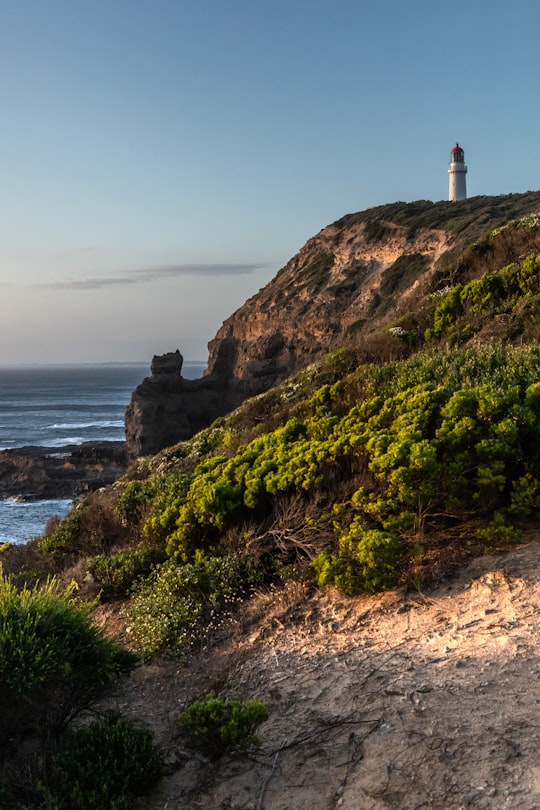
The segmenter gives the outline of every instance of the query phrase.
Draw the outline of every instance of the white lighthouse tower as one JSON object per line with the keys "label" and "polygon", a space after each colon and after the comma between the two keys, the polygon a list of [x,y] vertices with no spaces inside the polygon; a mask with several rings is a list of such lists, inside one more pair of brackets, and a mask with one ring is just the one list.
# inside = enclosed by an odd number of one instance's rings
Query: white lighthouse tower
{"label": "white lighthouse tower", "polygon": [[467,168],[464,161],[464,152],[457,142],[456,145],[451,151],[451,156],[448,170],[449,178],[449,201],[458,201],[466,199],[466,178]]}

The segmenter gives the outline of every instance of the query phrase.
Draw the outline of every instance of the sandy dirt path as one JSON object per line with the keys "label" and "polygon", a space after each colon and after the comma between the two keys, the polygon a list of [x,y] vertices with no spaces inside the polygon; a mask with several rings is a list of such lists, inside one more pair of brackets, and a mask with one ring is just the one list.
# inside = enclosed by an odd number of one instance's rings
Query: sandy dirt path
{"label": "sandy dirt path", "polygon": [[[331,591],[306,597],[298,586],[285,596],[261,596],[255,616],[226,641],[202,651],[184,667],[167,660],[139,669],[114,697],[119,708],[149,724],[165,754],[170,770],[153,795],[140,804],[141,810],[320,810],[337,807],[346,810],[495,809],[537,810],[540,806],[540,670],[538,618],[540,614],[540,544],[532,543],[505,554],[484,557],[472,563],[452,582],[426,595],[394,592],[375,598],[345,598]],[[178,712],[213,687],[223,695],[266,701],[270,717],[259,727],[260,749],[212,764],[187,749],[177,727]]]}

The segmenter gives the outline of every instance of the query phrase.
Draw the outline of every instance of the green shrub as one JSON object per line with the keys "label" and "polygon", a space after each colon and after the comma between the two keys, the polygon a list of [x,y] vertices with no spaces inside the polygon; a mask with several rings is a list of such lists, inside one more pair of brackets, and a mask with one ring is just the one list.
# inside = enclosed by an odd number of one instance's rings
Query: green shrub
{"label": "green shrub", "polygon": [[507,524],[504,515],[496,511],[490,523],[487,527],[477,530],[476,534],[482,540],[486,541],[485,552],[489,552],[497,548],[512,546],[517,544],[522,540],[522,536],[519,530],[513,526]]}
{"label": "green shrub", "polygon": [[183,475],[172,475],[162,475],[156,484],[154,495],[144,525],[144,533],[148,536],[166,540],[175,530],[179,514],[186,501],[187,494],[192,480],[191,476]]}
{"label": "green shrub", "polygon": [[399,566],[403,552],[403,546],[400,539],[388,532],[373,529],[362,531],[359,539],[357,539],[357,530],[351,529],[350,534],[352,543],[357,542],[355,553],[362,570],[362,576],[363,586],[368,593],[375,593],[385,588],[394,586],[399,578],[400,573]]}
{"label": "green shrub", "polygon": [[135,797],[146,794],[160,777],[162,773],[161,758],[152,743],[150,731],[135,728],[134,724],[113,711],[102,719],[69,735],[54,758],[51,770],[50,787],[60,810],[102,810],[106,807],[112,810],[129,810]]}
{"label": "green shrub", "polygon": [[91,619],[89,606],[83,606],[75,600],[72,592],[60,593],[53,581],[42,587],[18,589],[3,577],[0,581],[0,756],[24,738],[35,735],[55,735],[83,710],[88,708],[117,676],[132,669],[136,662],[135,656],[104,636]]}
{"label": "green shrub", "polygon": [[88,561],[88,569],[93,578],[95,583],[101,590],[102,598],[107,599],[127,595],[137,580],[148,575],[157,564],[165,561],[166,556],[163,549],[155,545],[148,544],[122,550],[114,554],[109,555],[105,554],[95,556]]}
{"label": "green shrub", "polygon": [[539,273],[540,263],[540,256],[532,254],[517,263],[513,262],[497,270],[491,270],[465,284],[459,284],[439,297],[434,310],[433,325],[426,333],[426,339],[438,338],[444,335],[454,335],[458,342],[462,342],[480,329],[484,324],[487,316],[492,317],[512,313],[518,305],[534,299],[540,291]]}
{"label": "green shrub", "polygon": [[141,515],[151,502],[155,494],[156,485],[154,480],[143,481],[133,480],[128,482],[125,488],[118,497],[115,506],[116,511],[124,520],[132,520],[137,518]]}
{"label": "green shrub", "polygon": [[124,546],[130,534],[109,499],[97,493],[92,493],[87,499],[77,504],[68,515],[56,525],[52,524],[52,531],[39,541],[38,546],[41,553],[49,558],[59,568],[72,562],[82,556],[88,556],[107,552],[115,546]]}
{"label": "green shrub", "polygon": [[0,800],[4,799],[2,806],[16,810],[130,810],[136,797],[147,794],[162,774],[162,763],[149,731],[137,728],[133,723],[116,712],[110,712],[103,718],[64,736],[53,751],[38,766],[34,765],[25,781],[18,780],[18,784],[11,784],[7,778],[4,782],[4,797],[0,786]]}
{"label": "green shrub", "polygon": [[320,588],[327,585],[331,585],[349,596],[359,593],[362,587],[362,582],[357,562],[350,557],[340,556],[335,556],[330,547],[325,549],[313,560],[312,565],[316,573],[316,581]]}
{"label": "green shrub", "polygon": [[269,716],[265,705],[256,701],[244,702],[237,699],[225,699],[217,697],[214,692],[210,692],[203,701],[196,701],[179,717],[180,726],[187,735],[191,745],[213,761],[217,761],[223,754],[241,751],[258,744],[258,740],[254,733],[255,728]]}
{"label": "green shrub", "polygon": [[[538,373],[540,354],[537,348],[509,348],[497,347],[451,352],[425,351],[405,361],[361,367],[339,382],[315,387],[301,407],[296,405],[285,424],[238,447],[233,455],[206,458],[182,486],[171,487],[172,500],[154,501],[148,529],[165,540],[168,553],[188,564],[202,548],[206,554],[222,553],[225,533],[252,520],[259,524],[271,520],[278,499],[284,495],[327,499],[334,486],[345,487],[358,476],[361,486],[345,495],[350,504],[349,524],[356,514],[366,529],[391,534],[405,546],[422,540],[426,525],[432,530],[474,516],[486,522],[495,510],[512,510],[533,518],[540,507],[540,417]],[[366,575],[371,549],[362,563],[357,547],[352,557],[336,549],[327,560],[323,554],[318,579],[342,583],[348,591],[356,589],[358,577],[364,588],[375,589],[393,580],[393,574],[374,572],[372,578]],[[520,497],[514,481],[527,481],[527,495]],[[463,307],[460,287],[453,304]],[[471,295],[482,294],[473,285]],[[386,549],[386,540],[375,557]]]}
{"label": "green shrub", "polygon": [[81,511],[75,507],[64,519],[58,522],[51,522],[52,531],[39,541],[39,551],[50,557],[56,563],[60,565],[72,558],[77,547],[81,523]]}
{"label": "green shrub", "polygon": [[540,508],[540,480],[529,472],[513,482],[513,486],[511,496],[511,503],[508,511],[514,517],[520,519],[526,519],[536,514]]}
{"label": "green shrub", "polygon": [[[309,396],[282,411],[278,427],[257,435],[245,444],[232,443],[224,453],[223,438],[235,420],[220,427],[220,442],[196,437],[162,458],[148,481],[131,481],[117,500],[114,515],[124,531],[144,523],[144,534],[183,565],[193,565],[198,554],[223,558],[229,534],[250,523],[261,527],[261,538],[271,524],[279,498],[297,496],[303,504],[330,503],[335,487],[342,489],[340,499],[349,504],[347,517],[340,519],[336,537],[343,533],[356,515],[367,529],[390,534],[406,546],[425,542],[424,531],[438,532],[472,517],[486,525],[495,511],[521,518],[533,518],[540,508],[540,400],[538,378],[540,351],[536,348],[499,347],[453,351],[424,350],[406,361],[358,366],[337,382],[330,358],[321,377],[314,365],[309,375]],[[138,551],[92,559],[91,567],[105,594],[125,593],[136,577],[148,573],[146,555]],[[323,553],[319,578],[342,583],[348,589],[381,587],[386,576],[375,572],[372,581],[363,573],[370,565],[340,550],[338,540],[328,560]],[[450,329],[461,311],[468,314],[487,297],[498,299],[507,278],[501,270],[500,277],[455,287],[438,312]],[[103,531],[91,532],[93,505],[88,504],[71,515],[44,544],[60,553],[89,546],[84,537],[103,538]],[[168,614],[194,611],[195,625],[204,617],[208,605],[183,584],[172,588],[178,596]],[[530,259],[505,272],[521,272],[522,286],[531,285],[538,262]],[[268,545],[264,570],[270,570],[278,548]],[[155,635],[170,638],[168,619]],[[156,604],[147,612],[151,621],[163,611]],[[184,628],[190,624],[184,619],[171,624]],[[142,627],[147,620],[140,616],[134,624]],[[516,482],[527,482],[522,494]]]}
{"label": "green shrub", "polygon": [[195,562],[181,564],[174,560],[170,560],[158,566],[150,576],[136,585],[126,611],[134,638],[138,641],[145,657],[149,658],[166,645],[179,650],[188,645],[200,634],[205,622],[210,620],[212,614],[242,590],[243,576],[238,557],[234,555],[209,557],[200,552],[195,555]]}
{"label": "green shrub", "polygon": [[317,575],[317,585],[322,586],[329,584],[350,595],[357,593],[362,589],[369,593],[375,593],[385,588],[395,586],[401,573],[399,566],[403,555],[403,544],[399,538],[388,532],[366,528],[361,518],[356,516],[346,532],[340,537],[337,556],[328,547],[312,562]]}

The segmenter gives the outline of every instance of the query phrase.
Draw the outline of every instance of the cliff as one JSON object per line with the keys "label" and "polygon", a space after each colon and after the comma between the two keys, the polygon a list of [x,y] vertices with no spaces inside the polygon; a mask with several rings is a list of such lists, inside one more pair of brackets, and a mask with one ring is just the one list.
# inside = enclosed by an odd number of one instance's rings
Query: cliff
{"label": "cliff", "polygon": [[[423,297],[445,283],[463,260],[464,251],[487,231],[540,208],[540,191],[525,194],[472,198],[458,203],[421,201],[386,205],[343,217],[314,236],[263,289],[225,321],[209,345],[208,369],[202,380],[190,381],[181,378],[182,359],[179,352],[153,359],[152,374],[135,391],[126,415],[126,439],[129,455],[153,454],[166,446],[188,438],[217,417],[231,411],[246,398],[261,393],[332,350],[349,342],[366,343],[382,330],[410,314],[416,326]],[[510,261],[519,256],[523,246],[507,244],[504,260]]]}

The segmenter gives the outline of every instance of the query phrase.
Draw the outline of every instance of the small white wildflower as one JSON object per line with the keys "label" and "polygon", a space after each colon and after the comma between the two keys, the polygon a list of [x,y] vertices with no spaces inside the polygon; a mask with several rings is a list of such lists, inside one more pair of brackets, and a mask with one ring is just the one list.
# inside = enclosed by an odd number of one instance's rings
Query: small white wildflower
{"label": "small white wildflower", "polygon": [[397,337],[402,338],[407,336],[407,330],[403,329],[405,328],[399,326],[389,328],[389,333]]}
{"label": "small white wildflower", "polygon": [[443,288],[432,293],[428,296],[432,299],[434,299],[442,297],[451,291],[454,287],[448,285]]}

